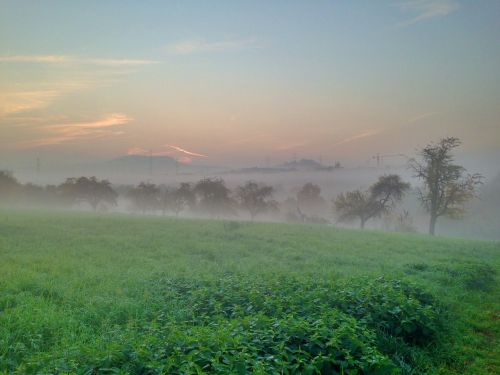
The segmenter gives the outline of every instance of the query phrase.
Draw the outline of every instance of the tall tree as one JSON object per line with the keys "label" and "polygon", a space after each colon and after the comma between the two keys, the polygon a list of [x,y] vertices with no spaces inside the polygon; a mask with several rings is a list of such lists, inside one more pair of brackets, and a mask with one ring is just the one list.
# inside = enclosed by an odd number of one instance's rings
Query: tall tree
{"label": "tall tree", "polygon": [[375,183],[365,192],[357,190],[339,194],[334,202],[335,211],[339,214],[338,221],[350,221],[356,219],[360,219],[360,226],[363,230],[367,221],[372,218],[379,217],[383,214],[389,212],[402,198],[405,192],[409,189],[410,185],[402,181],[399,175],[387,175],[379,177],[377,183]]}
{"label": "tall tree", "polygon": [[272,186],[258,183],[254,181],[247,181],[245,184],[238,187],[236,193],[237,200],[241,207],[248,211],[252,220],[254,220],[255,216],[266,211],[276,207],[276,202],[272,200],[274,189]]}
{"label": "tall tree", "polygon": [[64,183],[59,186],[62,195],[71,203],[77,203],[84,202],[89,204],[93,210],[97,210],[101,204],[105,204],[116,205],[116,200],[118,195],[113,189],[109,181],[105,180],[99,180],[95,177],[80,177],[78,178],[68,178]]}
{"label": "tall tree", "polygon": [[461,218],[465,212],[465,203],[475,196],[477,186],[482,183],[482,176],[479,174],[467,174],[466,169],[462,166],[455,164],[452,151],[461,144],[460,139],[453,137],[448,137],[440,140],[437,144],[431,143],[419,151],[420,161],[414,159],[410,160],[410,166],[414,172],[414,176],[422,180],[424,185],[423,187],[418,189],[419,199],[422,205],[430,215],[429,228],[429,234],[434,235],[438,217],[445,216],[453,218]]}

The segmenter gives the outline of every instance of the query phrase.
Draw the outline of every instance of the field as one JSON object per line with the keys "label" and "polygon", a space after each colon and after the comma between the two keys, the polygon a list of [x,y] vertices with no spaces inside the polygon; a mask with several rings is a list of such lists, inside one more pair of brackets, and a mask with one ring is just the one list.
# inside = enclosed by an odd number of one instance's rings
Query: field
{"label": "field", "polygon": [[500,264],[500,243],[438,238],[419,235],[338,229],[318,226],[174,219],[125,215],[32,211],[0,211],[0,373],[18,373],[157,374],[247,373],[402,374],[500,374],[499,330],[500,288],[497,274]]}

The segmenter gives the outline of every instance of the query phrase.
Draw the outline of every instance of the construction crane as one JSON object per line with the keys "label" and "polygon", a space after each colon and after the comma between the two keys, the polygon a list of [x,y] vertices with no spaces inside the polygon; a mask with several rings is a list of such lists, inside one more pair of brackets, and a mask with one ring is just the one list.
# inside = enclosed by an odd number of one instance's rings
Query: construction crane
{"label": "construction crane", "polygon": [[382,155],[377,153],[377,154],[372,157],[372,159],[376,159],[377,163],[377,167],[378,167],[383,163],[383,159],[385,158],[394,157],[402,157],[408,159],[410,158],[407,155],[403,154],[390,154]]}

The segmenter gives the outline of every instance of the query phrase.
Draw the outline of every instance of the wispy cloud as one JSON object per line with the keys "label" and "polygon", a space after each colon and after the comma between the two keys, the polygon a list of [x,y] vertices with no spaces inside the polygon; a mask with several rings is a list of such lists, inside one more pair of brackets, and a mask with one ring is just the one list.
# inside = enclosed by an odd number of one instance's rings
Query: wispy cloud
{"label": "wispy cloud", "polygon": [[84,122],[74,122],[50,125],[39,128],[45,133],[49,134],[40,138],[18,143],[15,148],[31,148],[43,146],[56,145],[70,141],[86,139],[87,140],[122,134],[122,132],[110,128],[128,123],[134,119],[124,114],[118,113],[109,114],[101,119]]}
{"label": "wispy cloud", "polygon": [[0,56],[0,62],[34,63],[40,63],[59,64],[63,63],[68,64],[82,64],[108,66],[134,66],[147,65],[159,63],[159,61],[142,59],[116,59],[84,58],[66,55],[12,55],[8,56]]}
{"label": "wispy cloud", "polygon": [[33,88],[6,92],[0,92],[0,118],[8,116],[16,116],[18,113],[33,110],[42,109],[49,106],[61,96],[91,87],[96,85],[95,81],[87,80],[89,81],[76,80],[74,81],[68,81],[52,82],[49,84],[37,84],[35,83],[27,85]]}
{"label": "wispy cloud", "polygon": [[61,90],[45,90],[23,91],[8,93],[0,93],[0,117],[28,110],[45,108],[57,98],[61,95]]}
{"label": "wispy cloud", "polygon": [[258,47],[257,41],[252,38],[250,39],[227,40],[219,41],[211,41],[211,42],[203,40],[186,40],[175,43],[168,46],[169,51],[175,54],[190,54],[210,52],[233,51]]}
{"label": "wispy cloud", "polygon": [[206,155],[202,154],[186,150],[178,146],[172,145],[166,145],[164,146],[169,147],[175,150],[190,156],[203,157],[209,157]]}
{"label": "wispy cloud", "polygon": [[368,130],[347,138],[333,144],[332,146],[338,146],[347,144],[361,139],[373,136],[378,134],[383,130],[377,129],[373,130]]}
{"label": "wispy cloud", "polygon": [[408,26],[418,23],[418,22],[440,17],[444,17],[459,9],[460,6],[456,0],[409,0],[397,2],[397,6],[404,11],[416,14],[413,18],[402,22],[397,25],[401,27]]}
{"label": "wispy cloud", "polygon": [[[17,84],[16,89],[0,92],[0,118],[8,116],[17,116],[17,113],[46,108],[53,104],[61,96],[85,89],[109,84],[119,79],[121,74],[126,74],[141,66],[158,63],[159,61],[139,59],[112,59],[86,58],[64,55],[0,55],[0,64],[17,63],[28,63],[56,65],[58,69],[59,67],[69,68],[62,73],[57,73],[61,77],[68,77],[64,80],[56,81],[21,82]],[[96,65],[104,69],[95,69]],[[106,69],[106,67],[113,67],[116,69]]]}

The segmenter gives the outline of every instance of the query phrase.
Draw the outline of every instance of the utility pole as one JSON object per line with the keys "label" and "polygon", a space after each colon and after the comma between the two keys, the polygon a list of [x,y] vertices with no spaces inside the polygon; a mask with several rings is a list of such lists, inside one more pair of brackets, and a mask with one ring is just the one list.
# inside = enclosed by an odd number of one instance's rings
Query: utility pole
{"label": "utility pole", "polygon": [[38,156],[36,159],[36,182],[39,183],[40,183],[40,176],[41,166],[40,159]]}
{"label": "utility pole", "polygon": [[152,150],[150,150],[149,167],[149,175],[152,176],[153,162],[153,157]]}

